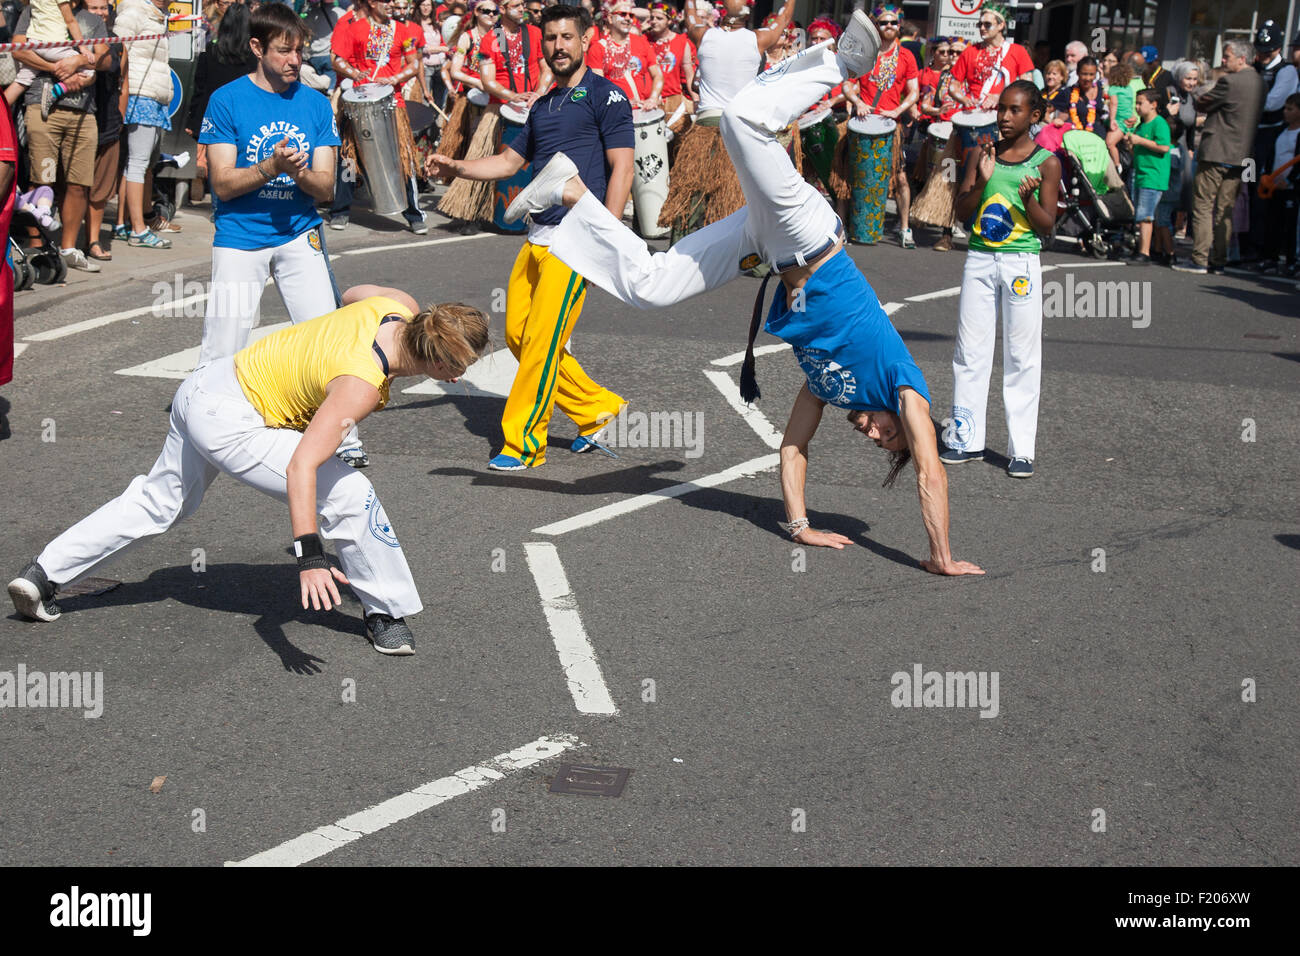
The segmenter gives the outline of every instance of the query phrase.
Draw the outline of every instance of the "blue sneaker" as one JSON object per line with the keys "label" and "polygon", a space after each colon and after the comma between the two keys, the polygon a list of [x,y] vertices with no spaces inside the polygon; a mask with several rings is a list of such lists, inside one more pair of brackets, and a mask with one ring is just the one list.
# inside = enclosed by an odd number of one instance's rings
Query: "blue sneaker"
{"label": "blue sneaker", "polygon": [[983,460],[984,456],[984,450],[970,452],[953,449],[946,449],[939,455],[941,462],[948,465],[960,464],[972,461]]}
{"label": "blue sneaker", "polygon": [[1017,478],[1029,478],[1033,476],[1034,470],[1033,464],[1030,459],[1023,457],[1018,457],[1011,460],[1007,467],[1007,472],[1010,477]]}
{"label": "blue sneaker", "polygon": [[595,450],[603,452],[613,458],[618,460],[619,456],[599,440],[603,435],[604,429],[587,436],[580,435],[574,439],[570,447],[571,452],[580,454]]}
{"label": "blue sneaker", "polygon": [[489,461],[488,468],[495,471],[511,471],[524,470],[529,467],[520,459],[503,453],[499,454]]}

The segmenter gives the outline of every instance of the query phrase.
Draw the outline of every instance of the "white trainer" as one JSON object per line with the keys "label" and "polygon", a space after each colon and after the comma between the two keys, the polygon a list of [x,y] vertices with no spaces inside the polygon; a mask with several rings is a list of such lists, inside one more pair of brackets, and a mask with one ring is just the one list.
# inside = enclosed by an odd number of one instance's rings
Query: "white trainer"
{"label": "white trainer", "polygon": [[570,178],[578,175],[578,168],[564,153],[558,152],[509,205],[504,216],[505,223],[513,223],[527,215],[539,213],[559,204],[563,186]]}
{"label": "white trainer", "polygon": [[846,76],[859,77],[870,72],[874,67],[881,45],[881,38],[875,26],[863,10],[855,10],[847,28],[837,42],[837,59]]}

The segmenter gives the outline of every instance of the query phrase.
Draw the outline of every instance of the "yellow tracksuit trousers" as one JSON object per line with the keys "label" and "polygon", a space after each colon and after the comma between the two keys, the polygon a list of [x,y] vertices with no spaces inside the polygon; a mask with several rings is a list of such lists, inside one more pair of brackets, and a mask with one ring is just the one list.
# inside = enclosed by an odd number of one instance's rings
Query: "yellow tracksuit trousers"
{"label": "yellow tracksuit trousers", "polygon": [[526,242],[518,255],[508,282],[506,312],[506,343],[520,366],[506,403],[502,424],[505,454],[516,457],[531,467],[544,464],[549,421],[556,405],[577,423],[579,434],[593,434],[626,403],[622,397],[592,381],[566,347],[585,300],[586,281],[550,254],[549,248]]}

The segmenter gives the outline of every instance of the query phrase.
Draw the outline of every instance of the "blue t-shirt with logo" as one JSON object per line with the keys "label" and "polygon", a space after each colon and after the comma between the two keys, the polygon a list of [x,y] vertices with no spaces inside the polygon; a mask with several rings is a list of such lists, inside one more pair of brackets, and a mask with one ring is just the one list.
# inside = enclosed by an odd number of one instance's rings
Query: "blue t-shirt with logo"
{"label": "blue t-shirt with logo", "polygon": [[805,375],[810,392],[819,399],[839,408],[900,413],[899,387],[908,386],[930,402],[930,394],[922,374],[871,288],[846,251],[842,250],[813,274],[790,309],[783,287],[779,286],[764,329],[789,343]]}
{"label": "blue t-shirt with logo", "polygon": [[[287,137],[289,145],[312,154],[316,147],[341,145],[329,99],[299,82],[280,94],[261,89],[247,75],[217,89],[210,98],[198,140],[201,144],[233,144],[236,148],[236,168],[247,168],[272,155],[276,145]],[[284,173],[257,189],[223,202],[213,193],[216,227],[213,246],[250,250],[279,246],[322,224],[313,198]]]}
{"label": "blue t-shirt with logo", "polygon": [[[575,164],[583,183],[603,204],[608,180],[605,149],[634,148],[634,132],[631,107],[623,91],[612,82],[588,69],[577,87],[555,89],[534,101],[525,125],[507,145],[537,169],[542,168],[555,153],[563,151]],[[552,207],[530,218],[538,225],[556,225],[562,220],[567,210],[563,205]]]}

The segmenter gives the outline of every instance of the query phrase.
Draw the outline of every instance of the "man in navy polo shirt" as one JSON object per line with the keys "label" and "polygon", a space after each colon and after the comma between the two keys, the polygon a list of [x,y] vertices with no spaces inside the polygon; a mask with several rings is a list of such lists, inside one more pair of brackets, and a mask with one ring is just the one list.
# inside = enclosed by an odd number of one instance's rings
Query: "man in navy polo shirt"
{"label": "man in navy polo shirt", "polygon": [[[599,447],[598,434],[626,403],[622,397],[594,382],[565,348],[585,300],[586,281],[549,253],[551,235],[567,211],[558,204],[531,217],[528,239],[515,262],[507,290],[506,341],[520,365],[503,414],[504,447],[488,464],[492,470],[511,471],[535,467],[545,462],[549,420],[556,405],[576,422],[579,434],[570,449],[580,453]],[[507,180],[531,161],[539,169],[561,150],[574,161],[590,191],[615,215],[621,217],[629,195],[634,169],[634,141],[631,108],[624,93],[613,83],[587,69],[584,61],[593,33],[591,14],[580,6],[548,6],[541,18],[544,58],[557,82],[555,89],[533,102],[525,127],[495,156],[461,162],[437,153],[429,158],[430,176],[453,176],[480,181]]]}

